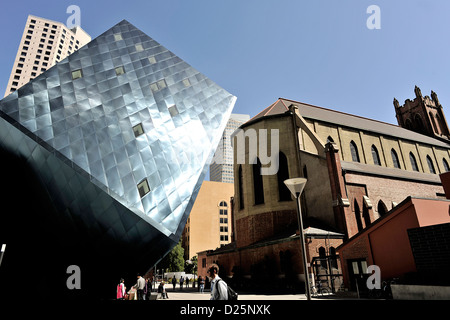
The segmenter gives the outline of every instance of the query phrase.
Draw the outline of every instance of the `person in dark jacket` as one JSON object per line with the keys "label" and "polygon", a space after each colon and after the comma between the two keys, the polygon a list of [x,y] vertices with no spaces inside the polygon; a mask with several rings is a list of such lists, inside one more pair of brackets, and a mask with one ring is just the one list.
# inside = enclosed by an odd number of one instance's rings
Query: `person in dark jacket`
{"label": "person in dark jacket", "polygon": [[168,299],[168,295],[164,287],[164,281],[162,281],[158,287],[158,296],[159,296],[163,299]]}

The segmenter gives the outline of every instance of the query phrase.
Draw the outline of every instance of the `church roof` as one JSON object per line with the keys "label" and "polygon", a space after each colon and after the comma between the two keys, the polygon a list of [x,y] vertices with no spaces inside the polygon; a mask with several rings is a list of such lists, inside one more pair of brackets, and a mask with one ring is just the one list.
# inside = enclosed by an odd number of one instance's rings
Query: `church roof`
{"label": "church roof", "polygon": [[342,112],[283,98],[279,98],[278,100],[252,118],[248,123],[256,121],[268,116],[283,114],[289,110],[288,107],[292,104],[297,106],[302,117],[308,119],[321,121],[329,123],[363,130],[394,137],[423,143],[442,147],[449,148],[450,144],[434,138],[408,130],[399,126],[376,120],[366,118]]}

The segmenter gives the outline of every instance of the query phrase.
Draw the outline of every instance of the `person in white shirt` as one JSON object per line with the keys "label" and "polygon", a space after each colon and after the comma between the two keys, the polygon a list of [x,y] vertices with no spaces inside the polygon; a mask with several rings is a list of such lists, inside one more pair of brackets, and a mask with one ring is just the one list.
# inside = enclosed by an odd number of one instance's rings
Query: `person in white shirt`
{"label": "person in white shirt", "polygon": [[227,300],[228,298],[227,286],[226,282],[221,279],[218,275],[219,268],[216,264],[212,264],[208,270],[209,277],[211,278],[211,296],[210,300]]}
{"label": "person in white shirt", "polygon": [[144,291],[145,283],[145,279],[138,274],[137,277],[137,283],[132,287],[136,288],[137,294],[137,299],[139,300],[143,300]]}

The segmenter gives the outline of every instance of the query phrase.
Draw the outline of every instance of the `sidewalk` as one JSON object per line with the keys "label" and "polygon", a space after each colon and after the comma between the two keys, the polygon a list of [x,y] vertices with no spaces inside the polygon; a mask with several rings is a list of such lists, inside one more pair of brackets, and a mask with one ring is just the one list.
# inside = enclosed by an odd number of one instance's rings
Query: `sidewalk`
{"label": "sidewalk", "polygon": [[[206,289],[204,293],[199,293],[197,288],[184,288],[181,292],[178,286],[174,292],[171,287],[167,287],[166,289],[169,299],[167,300],[210,300],[210,291]],[[239,293],[238,300],[302,300],[306,300],[306,294],[275,294],[269,295],[263,294],[243,293]],[[342,298],[336,297],[333,295],[331,295],[326,297],[312,298],[312,300],[342,300]],[[152,292],[152,294],[156,294],[156,292]],[[161,301],[165,301],[165,299],[161,299]]]}

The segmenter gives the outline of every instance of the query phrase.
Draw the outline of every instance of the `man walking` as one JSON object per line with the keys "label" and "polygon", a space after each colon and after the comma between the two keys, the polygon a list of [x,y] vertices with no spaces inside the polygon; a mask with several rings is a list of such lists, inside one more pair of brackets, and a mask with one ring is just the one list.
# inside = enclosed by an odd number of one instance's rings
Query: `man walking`
{"label": "man walking", "polygon": [[133,286],[136,288],[137,294],[137,299],[139,300],[143,300],[144,292],[145,282],[144,278],[141,277],[139,273],[137,276],[137,283]]}
{"label": "man walking", "polygon": [[211,284],[211,296],[210,300],[228,300],[227,284],[218,275],[219,268],[216,264],[212,264],[208,270],[209,277],[212,279]]}

